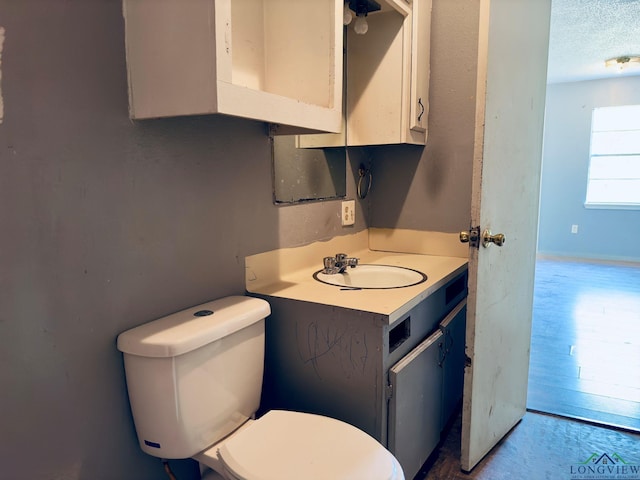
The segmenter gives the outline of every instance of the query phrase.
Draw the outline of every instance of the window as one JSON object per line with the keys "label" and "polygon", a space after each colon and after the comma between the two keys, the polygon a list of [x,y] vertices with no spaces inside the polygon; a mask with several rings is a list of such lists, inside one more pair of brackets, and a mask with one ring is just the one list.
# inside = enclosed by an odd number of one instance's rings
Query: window
{"label": "window", "polygon": [[594,108],[592,119],[590,160],[585,207],[597,208],[625,208],[640,209],[640,104],[623,106]]}

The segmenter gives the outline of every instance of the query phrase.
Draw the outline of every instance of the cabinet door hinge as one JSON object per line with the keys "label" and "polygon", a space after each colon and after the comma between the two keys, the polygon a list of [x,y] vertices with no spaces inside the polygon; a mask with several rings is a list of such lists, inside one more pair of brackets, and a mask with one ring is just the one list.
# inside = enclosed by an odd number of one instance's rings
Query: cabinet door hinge
{"label": "cabinet door hinge", "polygon": [[393,386],[392,384],[388,384],[385,388],[386,399],[389,400],[393,397]]}

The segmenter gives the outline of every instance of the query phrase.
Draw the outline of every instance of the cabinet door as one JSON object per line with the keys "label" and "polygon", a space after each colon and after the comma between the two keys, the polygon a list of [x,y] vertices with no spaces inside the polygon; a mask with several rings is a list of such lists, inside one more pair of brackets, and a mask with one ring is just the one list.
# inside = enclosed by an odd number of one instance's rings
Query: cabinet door
{"label": "cabinet door", "polygon": [[410,127],[413,132],[426,132],[428,115],[429,102],[430,52],[430,33],[432,0],[413,0],[413,16],[411,70]]}
{"label": "cabinet door", "polygon": [[443,367],[442,413],[441,430],[445,427],[458,405],[463,393],[464,373],[465,347],[466,309],[466,299],[458,304],[447,316],[440,324],[440,328],[443,333],[444,350],[445,356]]}
{"label": "cabinet door", "polygon": [[444,335],[441,330],[437,330],[391,368],[389,372],[389,378],[392,390],[392,395],[389,405],[389,426],[388,447],[400,463],[407,479],[413,478],[440,440],[441,405],[442,397],[442,370],[441,365],[444,354]]}

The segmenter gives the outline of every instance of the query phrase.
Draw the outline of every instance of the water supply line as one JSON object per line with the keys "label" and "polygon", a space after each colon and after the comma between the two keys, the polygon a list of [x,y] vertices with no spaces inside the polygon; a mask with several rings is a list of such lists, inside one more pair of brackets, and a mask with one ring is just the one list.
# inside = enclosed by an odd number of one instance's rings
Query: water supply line
{"label": "water supply line", "polygon": [[167,459],[161,459],[164,469],[169,479],[170,480],[177,480],[170,467]]}

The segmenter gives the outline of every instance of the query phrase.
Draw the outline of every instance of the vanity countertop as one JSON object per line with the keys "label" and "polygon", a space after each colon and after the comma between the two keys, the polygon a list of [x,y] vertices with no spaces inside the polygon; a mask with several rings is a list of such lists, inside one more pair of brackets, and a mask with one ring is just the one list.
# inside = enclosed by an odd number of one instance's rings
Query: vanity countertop
{"label": "vanity countertop", "polygon": [[[322,256],[318,256],[314,264],[298,265],[294,268],[277,270],[276,274],[260,275],[258,262],[247,261],[247,292],[322,304],[380,314],[391,324],[439,288],[466,270],[467,266],[467,259],[463,257],[378,251],[362,249],[348,252],[349,256],[358,258],[360,264],[375,264],[399,266],[418,270],[427,275],[427,281],[417,285],[402,288],[382,289],[341,289],[341,287],[322,283],[313,278],[313,274],[322,268]],[[326,256],[332,255],[326,249]]]}

